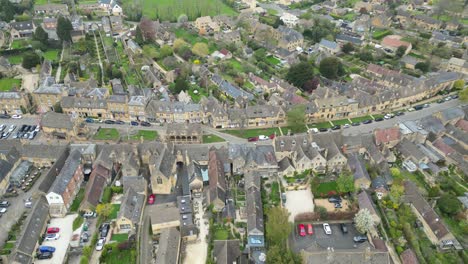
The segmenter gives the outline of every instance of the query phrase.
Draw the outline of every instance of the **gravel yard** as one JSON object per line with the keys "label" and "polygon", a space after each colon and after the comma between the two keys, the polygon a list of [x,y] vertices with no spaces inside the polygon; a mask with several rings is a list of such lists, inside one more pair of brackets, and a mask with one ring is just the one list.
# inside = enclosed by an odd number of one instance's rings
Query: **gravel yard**
{"label": "gravel yard", "polygon": [[314,212],[314,206],[313,197],[312,193],[310,189],[305,189],[307,190],[286,191],[286,200],[285,207],[290,213],[289,217],[289,221],[294,222],[295,216],[301,213],[310,212]]}

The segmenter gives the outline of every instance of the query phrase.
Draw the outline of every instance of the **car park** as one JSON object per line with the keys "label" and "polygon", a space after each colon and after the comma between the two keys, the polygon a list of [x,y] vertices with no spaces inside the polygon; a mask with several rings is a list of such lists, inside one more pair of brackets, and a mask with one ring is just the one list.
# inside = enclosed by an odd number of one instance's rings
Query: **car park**
{"label": "car park", "polygon": [[101,251],[103,249],[105,242],[105,238],[100,238],[97,243],[96,245],[96,249],[97,251]]}
{"label": "car park", "polygon": [[372,123],[372,120],[368,119],[366,120],[365,120],[361,123],[365,124],[369,124]]}
{"label": "car park", "polygon": [[345,223],[341,223],[340,226],[340,228],[343,234],[344,234],[348,233],[348,229]]}
{"label": "car park", "polygon": [[38,251],[42,253],[47,252],[54,253],[56,249],[55,247],[47,246],[39,246]]}
{"label": "car park", "polygon": [[367,237],[365,236],[355,236],[354,238],[353,236],[353,241],[357,243],[362,243],[366,241],[367,241]]}
{"label": "car park", "polygon": [[306,236],[306,233],[304,224],[299,224],[298,227],[298,231],[299,235],[303,237]]}
{"label": "car park", "polygon": [[53,257],[53,253],[49,252],[41,252],[36,255],[37,259],[51,259]]}
{"label": "car park", "polygon": [[330,235],[332,234],[332,231],[329,224],[327,223],[323,223],[323,227],[325,234]]}
{"label": "car park", "polygon": [[60,232],[60,228],[56,227],[49,227],[51,228],[47,228],[47,234],[51,234]]}
{"label": "car park", "polygon": [[309,235],[313,235],[313,228],[312,224],[309,223],[307,226],[307,232]]}
{"label": "car park", "polygon": [[51,234],[47,234],[45,237],[45,239],[46,241],[57,240],[61,237],[60,236],[58,233],[53,233]]}

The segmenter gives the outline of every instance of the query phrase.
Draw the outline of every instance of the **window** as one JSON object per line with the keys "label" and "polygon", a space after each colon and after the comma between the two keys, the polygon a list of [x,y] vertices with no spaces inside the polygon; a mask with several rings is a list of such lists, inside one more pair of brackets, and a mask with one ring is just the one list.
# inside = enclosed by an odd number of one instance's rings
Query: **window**
{"label": "window", "polygon": [[163,178],[159,177],[157,179],[157,184],[162,184],[162,179]]}

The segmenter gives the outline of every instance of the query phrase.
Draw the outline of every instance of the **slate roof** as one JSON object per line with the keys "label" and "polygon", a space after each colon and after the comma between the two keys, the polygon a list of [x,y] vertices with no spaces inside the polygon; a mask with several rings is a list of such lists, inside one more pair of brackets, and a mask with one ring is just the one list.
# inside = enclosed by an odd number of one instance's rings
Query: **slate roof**
{"label": "slate roof", "polygon": [[416,256],[416,255],[412,249],[409,248],[407,249],[401,253],[400,257],[402,262],[402,264],[419,264],[419,262]]}
{"label": "slate roof", "polygon": [[146,192],[147,184],[148,184],[146,180],[143,176],[125,176],[123,177],[122,178],[122,184],[125,192],[128,190],[126,189],[132,188],[135,192],[140,193],[144,193]]}
{"label": "slate roof", "polygon": [[0,99],[21,99],[21,94],[18,92],[0,92]]}
{"label": "slate roof", "polygon": [[61,104],[63,108],[81,108],[102,109],[107,109],[107,101],[102,99],[87,98],[79,97],[74,97],[68,96],[62,98]]}
{"label": "slate roof", "polygon": [[259,175],[256,175],[252,173],[245,173],[246,191],[246,207],[248,217],[247,220],[247,225],[249,236],[250,234],[259,235],[263,235],[264,231],[264,224],[262,203],[261,198],[260,186],[255,184],[255,177],[257,180],[257,184],[260,179]]}
{"label": "slate roof", "polygon": [[329,49],[330,49],[334,50],[338,48],[339,46],[336,42],[327,40],[326,39],[322,39],[319,44],[321,46],[323,46]]}
{"label": "slate roof", "polygon": [[176,205],[176,203],[171,202],[169,203],[159,204],[148,207],[148,215],[150,216],[152,225],[160,224],[179,220],[180,216],[179,210]]}
{"label": "slate roof", "polygon": [[235,99],[235,98],[240,97],[245,97],[250,100],[254,100],[254,95],[246,91],[245,91],[238,87],[223,79],[222,78],[221,76],[214,74],[212,77],[212,81],[224,92]]}
{"label": "slate roof", "polygon": [[23,31],[28,30],[32,31],[34,29],[34,25],[32,20],[27,20],[29,21],[14,22],[10,23],[10,26],[15,29],[19,31]]}
{"label": "slate roof", "polygon": [[159,244],[159,248],[156,254],[156,259],[155,264],[177,264],[179,259],[180,241],[181,237],[180,232],[174,227],[163,229],[160,235]]}
{"label": "slate roof", "polygon": [[57,113],[53,112],[47,112],[42,118],[41,122],[41,126],[44,127],[51,128],[55,128],[59,129],[64,128],[68,130],[73,130],[73,122],[72,122],[70,117],[66,114]]}
{"label": "slate roof", "polygon": [[65,191],[70,181],[73,177],[76,171],[81,164],[81,156],[80,152],[75,150],[75,151],[71,152],[64,165],[50,189],[49,192],[53,192],[57,194],[62,195]]}
{"label": "slate roof", "polygon": [[215,240],[214,243],[213,251],[213,255],[214,259],[217,264],[232,264],[239,263],[238,260],[241,254],[240,247],[239,248],[240,242],[239,240]]}
{"label": "slate roof", "polygon": [[289,157],[284,157],[278,164],[279,167],[278,171],[282,172],[289,168],[290,167],[294,168],[293,164]]}
{"label": "slate roof", "polygon": [[417,145],[405,138],[397,145],[397,147],[398,151],[406,158],[413,158],[418,162],[426,157],[426,156],[417,146]]}
{"label": "slate roof", "polygon": [[363,41],[359,37],[351,36],[347,34],[337,34],[336,38],[337,42],[338,40],[346,42],[349,42],[355,45],[361,46],[359,45],[361,45]]}
{"label": "slate roof", "polygon": [[366,191],[362,191],[362,192],[358,194],[358,202],[360,210],[365,208],[368,209],[372,216],[373,215],[378,215],[375,209],[375,207],[371,197],[370,196]]}
{"label": "slate roof", "polygon": [[145,201],[145,195],[140,194],[131,188],[128,188],[125,193],[121,205],[120,210],[117,217],[119,219],[123,217],[130,220],[134,224],[139,224],[141,215],[143,210],[143,206]]}
{"label": "slate roof", "polygon": [[92,179],[87,185],[89,189],[87,189],[86,198],[86,202],[93,206],[97,206],[97,204],[101,201],[101,197],[105,186],[106,186],[108,181],[110,181],[111,176],[111,172],[99,164],[97,165],[96,165],[91,174],[90,178],[92,178]]}
{"label": "slate roof", "polygon": [[20,154],[16,148],[14,147],[9,147],[4,149],[0,149],[0,182],[4,180],[5,178],[13,168],[13,167],[17,162],[20,158]]}

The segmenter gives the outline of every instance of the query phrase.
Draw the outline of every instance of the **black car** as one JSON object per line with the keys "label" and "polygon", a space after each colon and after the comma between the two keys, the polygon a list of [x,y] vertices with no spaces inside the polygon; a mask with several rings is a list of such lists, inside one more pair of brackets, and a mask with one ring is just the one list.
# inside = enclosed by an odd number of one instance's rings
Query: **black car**
{"label": "black car", "polygon": [[395,113],[396,116],[400,116],[404,115],[404,112],[400,111]]}
{"label": "black car", "polygon": [[415,107],[414,105],[414,109],[417,111],[422,110],[424,107],[424,105],[416,105]]}
{"label": "black car", "polygon": [[7,119],[11,118],[11,116],[7,114],[1,114],[0,117],[0,119]]}
{"label": "black car", "polygon": [[354,242],[358,243],[362,243],[366,241],[367,241],[367,237],[365,236],[355,236],[353,239]]}
{"label": "black car", "polygon": [[340,226],[342,233],[344,234],[348,233],[348,229],[346,225],[347,224],[341,223]]}
{"label": "black car", "polygon": [[32,125],[29,129],[29,133],[30,132],[34,131],[37,127],[36,125]]}
{"label": "black car", "polygon": [[333,130],[338,130],[342,127],[340,125],[336,125],[331,128]]}
{"label": "black car", "polygon": [[382,121],[385,119],[380,117],[379,118],[375,118],[375,121],[378,122]]}
{"label": "black car", "polygon": [[150,123],[145,121],[141,121],[140,124],[142,126],[149,127],[152,125]]}
{"label": "black car", "polygon": [[41,252],[43,253],[38,253],[37,255],[37,259],[51,259],[53,257],[53,253],[49,252]]}
{"label": "black car", "polygon": [[105,237],[103,238],[107,237],[107,235],[109,231],[110,227],[109,223],[105,223],[101,225],[99,229],[100,233],[100,237]]}
{"label": "black car", "polygon": [[24,132],[27,126],[28,125],[23,124],[20,129],[19,132]]}
{"label": "black car", "polygon": [[116,120],[118,121],[115,121],[115,125],[116,124],[122,125],[126,123],[125,122],[120,120]]}
{"label": "black car", "polygon": [[372,123],[372,120],[368,119],[369,120],[365,120],[361,123],[365,124],[369,124]]}
{"label": "black car", "polygon": [[337,196],[331,196],[333,197],[329,197],[328,200],[329,202],[334,203],[341,203],[342,201],[341,197]]}
{"label": "black car", "polygon": [[107,124],[115,124],[115,121],[111,120],[105,120],[104,123]]}
{"label": "black car", "polygon": [[457,94],[455,94],[450,97],[453,99],[458,99],[459,97],[459,95]]}
{"label": "black car", "polygon": [[319,132],[326,132],[329,130],[326,128],[319,128]]}
{"label": "black car", "polygon": [[355,122],[351,123],[351,126],[358,126],[361,124],[358,122]]}

